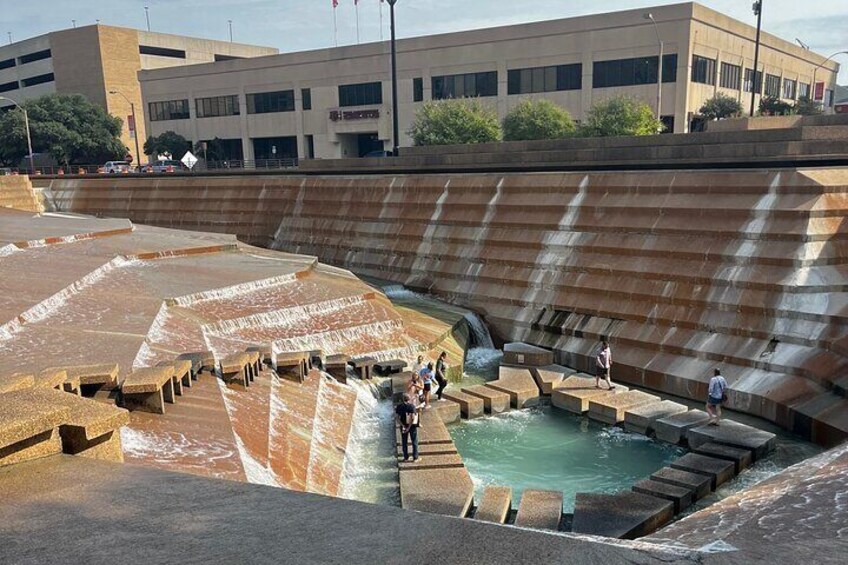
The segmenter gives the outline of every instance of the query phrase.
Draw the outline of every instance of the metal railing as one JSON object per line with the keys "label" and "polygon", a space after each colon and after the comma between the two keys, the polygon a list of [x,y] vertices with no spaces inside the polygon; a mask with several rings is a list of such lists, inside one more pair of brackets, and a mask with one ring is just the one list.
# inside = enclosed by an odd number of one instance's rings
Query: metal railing
{"label": "metal railing", "polygon": [[40,176],[45,175],[59,176],[68,175],[106,175],[115,176],[137,174],[145,175],[152,174],[171,174],[176,173],[189,174],[203,172],[266,170],[289,170],[298,168],[298,159],[294,158],[279,159],[198,161],[192,170],[182,165],[170,167],[164,170],[156,171],[147,170],[148,165],[143,165],[139,171],[139,167],[133,166],[108,173],[103,165],[37,166],[33,169],[26,167],[0,168],[0,174]]}

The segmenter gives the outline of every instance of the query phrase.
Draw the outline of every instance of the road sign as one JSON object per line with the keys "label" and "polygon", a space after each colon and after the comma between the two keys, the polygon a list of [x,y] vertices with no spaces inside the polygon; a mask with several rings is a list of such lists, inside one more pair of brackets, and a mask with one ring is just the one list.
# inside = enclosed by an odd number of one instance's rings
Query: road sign
{"label": "road sign", "polygon": [[197,157],[196,157],[188,150],[181,160],[181,161],[187,168],[192,169],[198,161]]}

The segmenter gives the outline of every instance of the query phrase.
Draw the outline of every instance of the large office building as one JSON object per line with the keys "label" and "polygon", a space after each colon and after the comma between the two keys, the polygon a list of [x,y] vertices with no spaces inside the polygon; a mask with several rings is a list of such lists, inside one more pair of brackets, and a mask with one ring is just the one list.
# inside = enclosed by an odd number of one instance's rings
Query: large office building
{"label": "large office building", "polygon": [[[661,115],[670,132],[687,132],[703,101],[719,92],[738,98],[746,109],[752,93],[792,101],[817,94],[830,106],[839,65],[807,49],[763,32],[758,67],[754,72],[755,28],[695,3],[682,4],[407,39],[398,41],[400,145],[411,143],[406,132],[423,102],[454,97],[477,97],[495,106],[502,117],[523,98],[545,97],[566,108],[578,121],[584,117],[593,103],[619,93],[638,97],[656,107],[659,76],[659,38],[663,43]],[[350,158],[391,147],[391,93],[389,43],[383,42],[242,60],[142,71],[140,78],[150,134],[172,130],[195,142],[220,138],[230,159],[259,160],[286,157],[315,158]]]}
{"label": "large office building", "polygon": [[[143,69],[155,69],[276,54],[277,49],[143,31],[102,25],[92,25],[50,33],[0,47],[0,95],[19,103],[51,93],[81,94],[124,121],[122,139],[137,163],[134,135],[138,135],[141,146],[146,138],[144,114],[138,72]],[[130,102],[135,105],[138,124],[132,127]],[[13,106],[10,102],[0,99],[0,109]]]}

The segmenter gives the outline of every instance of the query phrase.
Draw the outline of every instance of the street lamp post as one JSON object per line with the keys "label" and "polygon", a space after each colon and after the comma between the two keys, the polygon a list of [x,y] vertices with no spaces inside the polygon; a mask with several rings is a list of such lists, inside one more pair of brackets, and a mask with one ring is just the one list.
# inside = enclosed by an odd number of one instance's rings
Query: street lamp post
{"label": "street lamp post", "polygon": [[[813,89],[812,96],[814,103],[815,101],[816,77],[818,69],[823,67],[827,62],[831,60],[838,55],[843,54],[848,55],[848,50],[836,51],[815,68],[813,73],[812,88]],[[824,106],[824,89],[823,87],[822,100],[822,106]]]}
{"label": "street lamp post", "polygon": [[[750,116],[753,117],[755,112],[755,99],[759,89],[757,80],[761,33],[762,11],[762,0],[755,0],[752,7],[755,15],[757,15],[757,24],[755,50],[751,93],[750,112]],[[762,84],[759,85],[761,88]]]}
{"label": "street lamp post", "polygon": [[663,78],[664,43],[661,38],[659,31],[658,25],[652,13],[646,13],[643,18],[651,21],[655,30],[657,38],[659,50],[658,69],[657,107],[657,120],[661,121],[662,96]]}
{"label": "street lamp post", "polygon": [[113,95],[117,94],[121,96],[130,104],[131,110],[131,114],[133,119],[134,125],[134,136],[136,151],[136,157],[138,160],[137,166],[141,168],[141,154],[139,144],[138,126],[138,122],[136,118],[135,107],[133,102],[125,95],[121,92],[116,90],[112,90],[108,92]]}
{"label": "street lamp post", "polygon": [[10,102],[22,111],[24,115],[28,149],[31,173],[35,173],[34,160],[30,129],[27,110],[20,105],[16,101],[0,95],[0,100],[6,100]]}
{"label": "street lamp post", "polygon": [[390,6],[391,36],[391,64],[392,86],[392,109],[393,131],[393,154],[395,157],[399,156],[399,135],[398,94],[397,69],[396,29],[395,18],[395,5],[398,0],[387,0]]}

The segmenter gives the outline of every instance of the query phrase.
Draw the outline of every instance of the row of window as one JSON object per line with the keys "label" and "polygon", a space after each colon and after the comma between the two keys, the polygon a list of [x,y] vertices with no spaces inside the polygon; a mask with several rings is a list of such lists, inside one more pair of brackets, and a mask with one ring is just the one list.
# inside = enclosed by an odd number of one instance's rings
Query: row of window
{"label": "row of window", "polygon": [[508,70],[508,94],[512,95],[574,90],[580,90],[582,86],[582,63],[542,67]]}
{"label": "row of window", "polygon": [[[653,84],[658,83],[659,65],[659,57],[641,57],[626,59],[593,62],[593,88],[601,88],[640,85]],[[677,54],[671,54],[663,56],[663,83],[671,83],[676,82],[677,66]]]}
{"label": "row of window", "polygon": [[0,84],[0,93],[8,92],[20,88],[28,87],[46,83],[53,82],[55,78],[53,73],[46,73],[48,74],[39,75],[23,79],[19,83],[15,81]]}
{"label": "row of window", "polygon": [[[753,69],[746,68],[744,72],[744,82],[742,78],[742,66],[724,62],[721,65],[720,87],[729,89],[760,93],[770,97],[781,97],[787,99],[792,99],[810,97],[810,85],[787,78],[781,79],[779,75],[765,74],[765,82],[762,72],[754,73]],[[695,83],[711,85],[716,85],[716,60],[705,57],[693,55],[691,80]]]}
{"label": "row of window", "polygon": [[[247,114],[257,114],[295,111],[294,90],[281,91],[251,94],[247,94]],[[198,118],[230,116],[240,115],[240,107],[237,95],[195,98],[196,114]],[[151,121],[179,120],[190,119],[189,99],[167,101],[151,102],[148,106],[148,116]],[[311,89],[302,89],[303,110],[311,110]]]}
{"label": "row of window", "polygon": [[497,96],[498,82],[498,71],[483,72],[431,77],[432,97],[435,100],[452,98]]}
{"label": "row of window", "polygon": [[35,52],[18,57],[16,61],[15,57],[3,60],[0,60],[0,70],[14,67],[17,65],[22,65],[33,62],[50,58],[53,55],[50,49]]}

